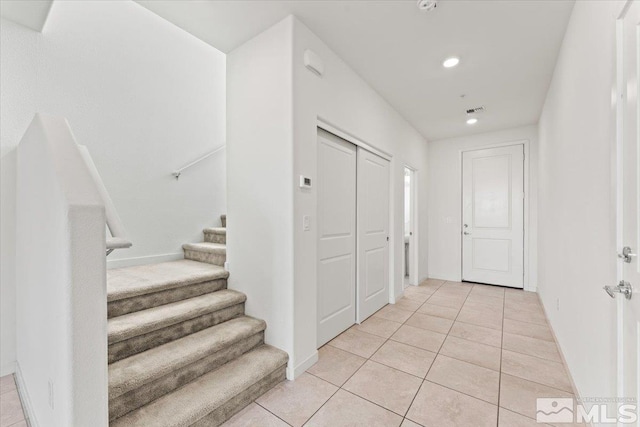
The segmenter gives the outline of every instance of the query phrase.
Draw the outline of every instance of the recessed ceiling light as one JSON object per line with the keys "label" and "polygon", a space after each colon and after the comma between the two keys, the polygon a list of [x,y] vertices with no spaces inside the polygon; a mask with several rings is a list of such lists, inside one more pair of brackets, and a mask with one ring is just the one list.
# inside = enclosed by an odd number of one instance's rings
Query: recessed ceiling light
{"label": "recessed ceiling light", "polygon": [[465,122],[469,125],[473,125],[477,123],[478,121],[478,119],[476,118],[470,118]]}
{"label": "recessed ceiling light", "polygon": [[446,68],[450,68],[454,67],[458,65],[460,61],[460,59],[456,57],[451,57],[444,60],[443,65]]}

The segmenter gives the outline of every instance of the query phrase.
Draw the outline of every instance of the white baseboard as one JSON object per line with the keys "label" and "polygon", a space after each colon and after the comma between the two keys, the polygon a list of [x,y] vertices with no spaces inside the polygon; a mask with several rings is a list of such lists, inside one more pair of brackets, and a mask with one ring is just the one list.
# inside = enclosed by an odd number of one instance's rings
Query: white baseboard
{"label": "white baseboard", "polygon": [[38,427],[39,425],[33,409],[33,406],[27,390],[19,364],[16,361],[16,367],[15,376],[16,384],[18,392],[23,408],[25,418],[29,427]]}
{"label": "white baseboard", "polygon": [[10,361],[12,362],[7,362],[2,364],[0,368],[0,376],[4,376],[9,375],[15,373],[16,369],[16,362],[14,361]]}
{"label": "white baseboard", "polygon": [[314,353],[305,360],[296,366],[295,368],[289,365],[287,367],[287,380],[293,380],[298,377],[317,362],[319,356],[316,350]]}
{"label": "white baseboard", "polygon": [[107,259],[107,269],[119,268],[151,264],[179,260],[184,258],[183,252],[178,253],[173,253],[130,258],[116,259],[111,260]]}

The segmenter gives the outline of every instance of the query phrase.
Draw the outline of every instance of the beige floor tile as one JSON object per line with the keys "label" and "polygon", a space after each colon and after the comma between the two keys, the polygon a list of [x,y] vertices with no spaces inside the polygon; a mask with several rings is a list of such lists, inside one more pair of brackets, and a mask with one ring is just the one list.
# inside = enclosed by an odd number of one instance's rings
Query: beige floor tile
{"label": "beige floor tile", "polygon": [[510,307],[506,306],[504,312],[504,317],[510,319],[536,324],[543,325],[547,325],[546,318],[542,312],[529,311]]}
{"label": "beige floor tile", "polygon": [[501,287],[496,286],[484,285],[475,285],[472,290],[472,294],[477,294],[491,296],[499,298],[504,298],[505,294],[505,289]]}
{"label": "beige floor tile", "polygon": [[456,321],[450,330],[449,335],[458,337],[488,345],[500,348],[502,341],[502,333],[498,330],[485,327]]}
{"label": "beige floor tile", "polygon": [[293,381],[284,381],[257,399],[256,403],[265,408],[294,427],[302,426],[339,388],[310,374],[304,373]]}
{"label": "beige floor tile", "polygon": [[352,329],[386,338],[388,338],[403,324],[397,322],[391,321],[380,317],[372,316],[365,320],[362,324],[353,326]]}
{"label": "beige floor tile", "polygon": [[421,427],[420,425],[410,420],[405,418],[402,423],[401,426],[402,427]]}
{"label": "beige floor tile", "polygon": [[403,325],[390,339],[396,341],[426,350],[437,352],[444,341],[446,335],[431,331],[406,325]]}
{"label": "beige floor tile", "polygon": [[563,364],[506,350],[503,350],[501,372],[529,380],[568,392],[572,393],[572,387]]}
{"label": "beige floor tile", "polygon": [[339,390],[308,422],[304,427],[398,427],[402,421],[402,417],[368,401],[343,390]]}
{"label": "beige floor tile", "polygon": [[460,298],[455,297],[445,296],[433,295],[426,301],[430,304],[459,309],[461,308],[465,300]]}
{"label": "beige floor tile", "polygon": [[24,416],[20,400],[17,391],[10,391],[6,393],[0,394],[0,426],[7,427],[24,420]]}
{"label": "beige floor tile", "polygon": [[510,411],[503,408],[499,408],[499,416],[498,427],[543,427],[548,426],[547,424],[539,423],[534,419],[530,418],[524,416]]}
{"label": "beige floor tile", "polygon": [[434,295],[445,296],[450,296],[456,298],[463,299],[467,297],[469,293],[470,289],[466,289],[460,288],[444,285],[435,292]]}
{"label": "beige floor tile", "polygon": [[503,347],[504,349],[537,357],[557,362],[562,364],[562,360],[558,351],[556,344],[552,342],[524,336],[507,333],[504,333],[503,338]]}
{"label": "beige floor tile", "polygon": [[223,427],[286,427],[289,425],[265,409],[255,403],[251,403],[247,407],[223,424]]}
{"label": "beige floor tile", "polygon": [[475,298],[469,297],[465,302],[463,308],[470,308],[478,310],[486,310],[500,313],[501,315],[503,312],[503,301],[490,297],[486,298]]}
{"label": "beige floor tile", "polygon": [[539,339],[553,342],[554,339],[550,329],[547,325],[540,325],[509,319],[504,319],[504,332],[513,334],[526,336]]}
{"label": "beige floor tile", "polygon": [[409,311],[413,311],[415,312],[422,304],[420,301],[412,300],[408,298],[401,298],[393,305],[394,307]]}
{"label": "beige floor tile", "polygon": [[540,301],[538,297],[538,294],[534,292],[530,292],[522,290],[510,289],[505,290],[505,299],[508,300],[515,301],[532,302],[539,303]]}
{"label": "beige floor tile", "polygon": [[462,322],[499,330],[502,330],[502,317],[501,313],[485,309],[481,310],[473,308],[469,308],[463,307],[456,320]]}
{"label": "beige floor tile", "polygon": [[17,423],[11,425],[8,427],[28,427],[26,420],[24,420]]}
{"label": "beige floor tile", "polygon": [[431,293],[427,293],[422,291],[418,291],[414,289],[415,287],[413,286],[409,286],[411,287],[406,288],[404,292],[403,297],[404,298],[423,303],[431,296]]}
{"label": "beige floor tile", "polygon": [[381,337],[351,329],[349,329],[328,343],[330,345],[357,355],[362,357],[369,358],[385,341],[385,339]]}
{"label": "beige floor tile", "polygon": [[396,322],[403,323],[413,314],[413,312],[394,307],[393,305],[388,305],[383,308],[375,313],[374,317],[382,318],[388,320]]}
{"label": "beige floor tile", "polygon": [[13,375],[6,375],[8,376],[1,377],[0,380],[0,394],[7,392],[16,390],[16,387]]}
{"label": "beige floor tile", "polygon": [[536,415],[536,398],[558,398],[573,397],[572,394],[537,383],[503,373],[501,377],[500,396],[500,407],[505,408],[525,416],[535,419]]}
{"label": "beige floor tile", "polygon": [[495,427],[497,423],[497,406],[427,381],[425,381],[419,391],[407,414],[407,418],[426,427],[460,427],[464,426],[483,427]]}
{"label": "beige floor tile", "polygon": [[441,355],[438,355],[426,377],[427,380],[469,395],[496,405],[498,404],[499,384],[499,380],[500,376],[499,372],[486,368]]}
{"label": "beige floor tile", "polygon": [[528,311],[532,311],[544,314],[544,310],[538,301],[534,300],[522,300],[507,298],[505,301],[505,307],[524,310]]}
{"label": "beige floor tile", "polygon": [[440,354],[464,361],[487,368],[497,371],[500,371],[501,355],[501,349],[499,348],[464,339],[449,335],[440,350]]}
{"label": "beige floor tile", "polygon": [[441,333],[446,334],[448,333],[453,323],[453,320],[443,318],[420,313],[416,313],[407,320],[405,324],[408,325]]}
{"label": "beige floor tile", "polygon": [[372,360],[385,365],[419,377],[424,378],[436,356],[435,353],[398,342],[389,340],[370,358]]}
{"label": "beige floor tile", "polygon": [[420,307],[417,311],[419,313],[428,314],[428,315],[440,317],[453,320],[457,317],[459,310],[458,308],[454,308],[435,305],[427,302]]}
{"label": "beige floor tile", "polygon": [[337,386],[343,385],[349,377],[351,377],[364,363],[367,359],[329,345],[326,345],[319,349],[319,358],[318,362],[308,369],[309,373],[314,375]]}
{"label": "beige floor tile", "polygon": [[432,286],[438,288],[445,283],[445,280],[437,279],[427,279],[420,283],[420,287],[428,286]]}
{"label": "beige floor tile", "polygon": [[420,378],[372,361],[367,361],[343,386],[344,389],[394,412],[401,415],[405,414],[417,392],[422,382]]}

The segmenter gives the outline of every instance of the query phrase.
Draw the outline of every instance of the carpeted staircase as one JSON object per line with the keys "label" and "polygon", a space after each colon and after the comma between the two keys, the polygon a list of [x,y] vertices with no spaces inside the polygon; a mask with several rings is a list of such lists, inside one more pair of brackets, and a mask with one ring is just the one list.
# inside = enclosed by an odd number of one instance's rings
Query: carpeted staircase
{"label": "carpeted staircase", "polygon": [[283,379],[288,358],[286,353],[264,343],[265,321],[243,315],[246,295],[226,288],[228,273],[223,268],[226,257],[226,216],[221,216],[222,227],[204,229],[205,242],[183,245],[185,260],[108,270],[108,318],[109,413],[110,427],[218,426]]}

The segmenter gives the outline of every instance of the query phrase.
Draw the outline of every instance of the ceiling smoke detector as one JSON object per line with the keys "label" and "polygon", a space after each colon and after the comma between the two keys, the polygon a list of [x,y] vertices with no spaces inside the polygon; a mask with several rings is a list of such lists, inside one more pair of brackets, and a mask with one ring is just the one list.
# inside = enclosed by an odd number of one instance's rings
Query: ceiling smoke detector
{"label": "ceiling smoke detector", "polygon": [[418,0],[417,4],[418,8],[422,11],[431,11],[437,8],[437,0]]}

